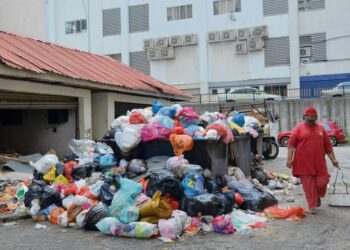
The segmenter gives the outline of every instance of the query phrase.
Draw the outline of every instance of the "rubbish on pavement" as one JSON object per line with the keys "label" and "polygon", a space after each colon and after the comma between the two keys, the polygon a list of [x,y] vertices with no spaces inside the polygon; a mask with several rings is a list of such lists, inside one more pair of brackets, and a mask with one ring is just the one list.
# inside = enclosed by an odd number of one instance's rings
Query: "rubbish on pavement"
{"label": "rubbish on pavement", "polygon": [[306,216],[305,210],[301,207],[293,207],[289,209],[282,208],[277,206],[272,206],[265,209],[264,208],[264,212],[267,216],[268,217],[274,219],[282,219],[293,218],[297,217],[298,218],[302,218]]}
{"label": "rubbish on pavement", "polygon": [[45,225],[37,223],[35,226],[35,229],[39,230],[44,229],[45,229],[48,227]]}

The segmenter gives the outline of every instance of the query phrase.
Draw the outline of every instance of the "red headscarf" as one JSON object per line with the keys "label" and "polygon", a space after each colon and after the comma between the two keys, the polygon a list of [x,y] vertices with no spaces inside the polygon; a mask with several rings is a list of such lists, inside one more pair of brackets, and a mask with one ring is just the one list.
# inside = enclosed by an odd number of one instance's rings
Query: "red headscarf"
{"label": "red headscarf", "polygon": [[311,107],[306,108],[304,112],[304,116],[317,116],[317,111],[313,106],[309,106]]}

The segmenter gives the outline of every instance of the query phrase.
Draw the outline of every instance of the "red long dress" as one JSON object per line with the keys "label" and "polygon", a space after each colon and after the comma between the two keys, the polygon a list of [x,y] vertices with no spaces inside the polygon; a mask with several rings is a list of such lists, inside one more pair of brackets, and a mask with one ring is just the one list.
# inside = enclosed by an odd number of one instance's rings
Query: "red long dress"
{"label": "red long dress", "polygon": [[333,148],[327,133],[323,126],[319,124],[314,126],[310,126],[305,123],[301,123],[295,127],[290,138],[289,147],[295,148],[295,150],[292,167],[293,176],[300,177],[302,183],[309,208],[317,208],[319,198],[325,196],[329,179],[329,175],[326,163],[325,155],[333,152]]}

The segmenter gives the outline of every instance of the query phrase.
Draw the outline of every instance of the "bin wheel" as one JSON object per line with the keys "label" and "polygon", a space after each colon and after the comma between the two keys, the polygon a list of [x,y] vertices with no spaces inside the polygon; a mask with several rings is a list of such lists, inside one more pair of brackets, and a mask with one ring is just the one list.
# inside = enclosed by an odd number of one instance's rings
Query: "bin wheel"
{"label": "bin wheel", "polygon": [[282,145],[280,146],[287,147],[289,143],[289,137],[287,136],[282,138],[280,144]]}
{"label": "bin wheel", "polygon": [[330,136],[329,138],[331,142],[332,146],[337,146],[338,143],[336,138],[334,136]]}
{"label": "bin wheel", "polygon": [[264,152],[263,154],[265,159],[276,159],[279,153],[279,148],[277,143],[273,141],[272,140],[271,146],[271,150],[270,154],[269,152]]}

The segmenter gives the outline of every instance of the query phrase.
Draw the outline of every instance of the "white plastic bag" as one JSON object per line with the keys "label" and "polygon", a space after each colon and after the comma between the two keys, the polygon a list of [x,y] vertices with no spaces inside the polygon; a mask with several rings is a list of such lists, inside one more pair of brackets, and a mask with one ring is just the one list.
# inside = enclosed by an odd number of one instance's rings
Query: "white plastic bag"
{"label": "white plastic bag", "polygon": [[189,164],[188,160],[184,159],[184,155],[179,155],[181,156],[175,156],[168,159],[166,163],[166,168],[170,171],[172,171],[179,166],[183,164]]}
{"label": "white plastic bag", "polygon": [[106,235],[113,235],[113,234],[112,230],[111,230],[114,226],[119,224],[121,226],[122,224],[117,218],[113,217],[108,217],[103,219],[96,224],[97,229],[101,232]]}
{"label": "white plastic bag", "polygon": [[74,204],[78,206],[82,206],[82,205],[87,203],[91,203],[91,200],[88,198],[84,196],[78,195],[77,195],[73,197],[72,198],[70,201],[70,203]]}
{"label": "white plastic bag", "polygon": [[83,228],[85,225],[85,218],[87,214],[89,211],[89,209],[86,209],[82,211],[77,215],[76,220],[76,221],[78,228]]}
{"label": "white plastic bag", "polygon": [[121,130],[123,130],[123,127],[129,123],[129,117],[127,116],[121,116],[116,119],[112,121],[111,125],[111,129],[114,131]]}
{"label": "white plastic bag", "polygon": [[48,173],[50,169],[58,163],[58,161],[59,161],[57,156],[53,154],[49,154],[45,155],[37,161],[35,163],[31,162],[29,164],[39,172],[43,174],[44,174]]}
{"label": "white plastic bag", "polygon": [[173,104],[171,107],[175,109],[176,111],[175,115],[176,117],[179,116],[179,112],[184,108],[179,104]]}
{"label": "white plastic bag", "polygon": [[59,215],[58,220],[58,224],[64,227],[67,227],[68,225],[68,217],[67,212],[66,210],[63,214]]}
{"label": "white plastic bag", "polygon": [[115,133],[115,140],[117,144],[121,151],[127,153],[129,152],[137,146],[141,141],[141,135],[134,127],[130,126],[126,127],[125,127],[123,131],[120,131],[120,130]]}
{"label": "white plastic bag", "polygon": [[219,139],[219,136],[217,131],[213,129],[209,129],[206,134],[205,137],[206,139],[211,140],[215,140]]}
{"label": "white plastic bag", "polygon": [[187,213],[181,210],[173,210],[172,214],[172,218],[174,218],[180,221],[183,227],[185,227],[186,223],[187,223],[188,217]]}

